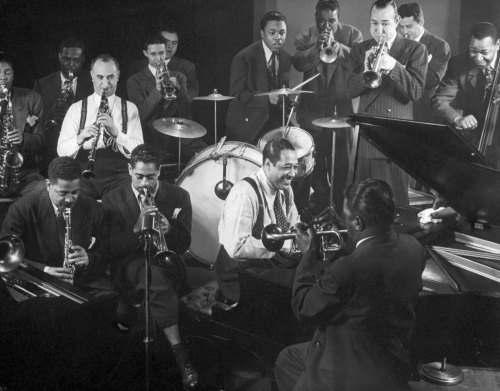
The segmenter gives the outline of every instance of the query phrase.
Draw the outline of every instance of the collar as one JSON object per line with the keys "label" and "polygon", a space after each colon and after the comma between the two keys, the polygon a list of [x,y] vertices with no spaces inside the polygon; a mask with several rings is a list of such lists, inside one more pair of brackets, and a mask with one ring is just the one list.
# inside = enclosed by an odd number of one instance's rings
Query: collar
{"label": "collar", "polygon": [[425,32],[425,27],[424,29],[423,27],[422,32],[418,37],[416,37],[415,41],[420,42],[421,39]]}
{"label": "collar", "polygon": [[152,65],[148,63],[148,68],[154,77],[156,77],[157,68],[153,67]]}
{"label": "collar", "polygon": [[265,195],[269,197],[274,198],[278,190],[274,188],[274,187],[270,182],[262,166],[258,171],[257,170],[256,176],[260,183],[261,183],[264,194]]}
{"label": "collar", "polygon": [[[266,63],[269,62],[270,59],[272,55],[273,51],[265,44],[263,40],[262,41],[262,45],[263,47],[266,60]],[[276,60],[279,61],[279,55]],[[278,55],[278,52],[277,53]]]}
{"label": "collar", "polygon": [[362,243],[370,239],[376,237],[373,235],[371,236],[369,236],[364,238],[360,240],[356,243],[356,248]]}
{"label": "collar", "polygon": [[490,63],[489,66],[493,68],[495,71],[496,65],[495,67],[498,55],[498,51],[494,53],[496,54],[495,55],[493,59]]}
{"label": "collar", "polygon": [[[62,85],[64,85],[64,82],[69,79],[64,76],[62,72],[60,72],[60,76]],[[72,81],[72,83],[74,86],[78,78],[78,76],[75,76]]]}
{"label": "collar", "polygon": [[387,41],[387,45],[389,50],[390,50],[392,46],[398,35],[397,33],[396,33],[393,38]]}
{"label": "collar", "polygon": [[[108,97],[108,102],[110,109],[111,112],[116,100],[116,95],[114,94]],[[92,98],[95,104],[99,107],[101,99],[101,95],[100,95],[95,92],[94,93],[92,96]]]}
{"label": "collar", "polygon": [[[158,181],[156,186],[151,193],[153,197],[153,198],[157,196],[156,195],[159,189],[160,181]],[[134,194],[136,200],[139,202],[138,199],[139,194],[138,190],[134,188],[132,184],[131,183],[131,187]]]}

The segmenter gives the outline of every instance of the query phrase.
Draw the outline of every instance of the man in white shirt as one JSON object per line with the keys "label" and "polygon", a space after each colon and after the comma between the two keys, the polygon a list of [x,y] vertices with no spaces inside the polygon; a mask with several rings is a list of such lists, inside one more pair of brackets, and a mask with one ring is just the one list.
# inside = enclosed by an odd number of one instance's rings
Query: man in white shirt
{"label": "man in white shirt", "polygon": [[[262,229],[270,224],[277,224],[283,232],[287,231],[299,221],[299,216],[295,205],[291,182],[296,175],[298,164],[297,154],[287,139],[268,141],[263,152],[263,166],[254,174],[236,183],[225,202],[218,229],[221,248],[215,266],[219,287],[216,297],[217,304],[225,310],[233,308],[237,305],[240,293],[240,286],[238,280],[238,271],[257,264],[264,267],[270,265],[269,259],[281,256],[265,248],[261,238]],[[281,252],[289,254],[292,241],[288,240]]]}
{"label": "man in white shirt", "polygon": [[[75,158],[80,164],[83,170],[90,169],[95,175],[95,179],[82,178],[81,187],[81,192],[93,198],[102,198],[103,194],[123,183],[128,181],[128,159],[133,148],[143,143],[143,136],[137,107],[132,103],[117,97],[115,93],[120,74],[118,61],[109,55],[103,54],[93,60],[91,66],[91,75],[95,93],[72,105],[65,116],[58,141],[57,151],[60,156],[69,156]],[[95,164],[93,168],[89,165],[90,152],[97,136],[98,140],[95,150]],[[107,104],[102,103],[107,100]]]}

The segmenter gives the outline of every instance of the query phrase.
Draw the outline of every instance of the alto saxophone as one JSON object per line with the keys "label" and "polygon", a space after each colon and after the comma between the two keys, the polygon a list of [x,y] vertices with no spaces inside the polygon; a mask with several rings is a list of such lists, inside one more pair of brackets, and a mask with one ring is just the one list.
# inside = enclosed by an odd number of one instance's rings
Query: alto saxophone
{"label": "alto saxophone", "polygon": [[8,138],[8,133],[16,128],[12,108],[12,102],[10,98],[10,94],[6,87],[2,85],[0,89],[2,93],[5,97],[1,99],[7,101],[5,114],[1,123],[0,148],[0,195],[4,196],[9,193],[9,187],[11,183],[15,185],[20,184],[20,168],[24,161],[22,154],[18,152]]}
{"label": "alto saxophone", "polygon": [[[98,124],[98,133],[93,139],[90,151],[89,151],[87,168],[84,170],[82,174],[84,178],[91,179],[95,178],[96,175],[94,170],[97,147],[100,136],[105,132],[105,124]],[[100,114],[105,113],[109,113],[110,110],[108,100],[105,92],[103,92],[97,114],[96,121],[97,125],[97,120]]]}
{"label": "alto saxophone", "polygon": [[170,78],[170,74],[167,65],[167,64],[164,60],[158,68],[158,72],[164,74],[163,78],[161,82],[161,93],[162,97],[166,100],[175,100],[177,97],[177,92],[176,88],[174,84]]}
{"label": "alto saxophone", "polygon": [[65,227],[64,250],[64,261],[63,266],[71,271],[71,277],[69,282],[72,286],[74,283],[75,264],[70,263],[69,258],[70,253],[71,255],[71,249],[73,245],[71,237],[72,237],[71,213],[71,208],[65,206],[63,213],[66,229]]}

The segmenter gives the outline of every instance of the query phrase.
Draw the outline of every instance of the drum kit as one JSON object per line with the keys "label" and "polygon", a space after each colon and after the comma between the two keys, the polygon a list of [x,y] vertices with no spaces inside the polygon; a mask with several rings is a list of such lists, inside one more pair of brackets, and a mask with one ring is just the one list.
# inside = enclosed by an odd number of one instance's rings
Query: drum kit
{"label": "drum kit", "polygon": [[[299,161],[297,178],[308,176],[314,170],[314,143],[312,137],[307,131],[289,124],[296,106],[292,104],[292,109],[285,123],[285,99],[290,96],[295,96],[294,103],[301,94],[314,92],[299,89],[320,74],[319,73],[293,88],[284,87],[272,91],[255,94],[255,96],[276,96],[282,100],[283,114],[281,127],[270,131],[260,138],[256,146],[244,142],[226,141],[224,137],[217,141],[217,102],[231,100],[235,97],[220,95],[216,89],[210,95],[192,98],[196,100],[214,102],[214,123],[215,143],[196,154],[181,172],[181,138],[196,138],[204,136],[207,132],[206,128],[192,120],[180,118],[161,118],[154,121],[152,126],[160,133],[179,139],[178,177],[176,183],[189,192],[193,211],[190,254],[203,263],[213,268],[219,248],[217,229],[224,202],[233,184],[257,171],[262,165],[262,151],[269,140],[284,138],[289,140],[296,150]],[[331,129],[350,127],[345,118],[333,114],[335,116],[315,119],[312,123],[322,128]],[[335,134],[332,130],[332,159],[331,178],[333,178],[334,166]],[[332,202],[333,186],[330,186],[330,202]],[[222,180],[217,173],[222,172]]]}

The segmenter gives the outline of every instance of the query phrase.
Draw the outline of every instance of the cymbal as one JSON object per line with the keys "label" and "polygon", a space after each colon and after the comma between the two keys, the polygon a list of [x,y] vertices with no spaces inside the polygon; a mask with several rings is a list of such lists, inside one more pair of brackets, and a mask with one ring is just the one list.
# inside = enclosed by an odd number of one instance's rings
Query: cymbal
{"label": "cymbal", "polygon": [[216,90],[215,88],[213,93],[206,96],[194,97],[193,100],[197,100],[214,101],[223,101],[233,99],[236,97],[229,96],[225,96],[218,93],[217,88]]}
{"label": "cymbal", "polygon": [[320,127],[329,128],[339,128],[350,127],[350,126],[347,122],[347,118],[343,117],[335,116],[331,116],[333,117],[328,117],[318,118],[313,120],[312,123],[313,124]]}
{"label": "cymbal", "polygon": [[279,96],[284,95],[286,96],[296,94],[309,93],[313,93],[313,91],[299,90],[294,90],[290,88],[289,88],[284,87],[279,89],[268,92],[260,93],[254,95],[257,96]]}
{"label": "cymbal", "polygon": [[179,118],[161,118],[153,121],[153,127],[160,133],[174,137],[181,138],[196,138],[204,136],[207,132],[206,128],[196,122],[187,119]]}

